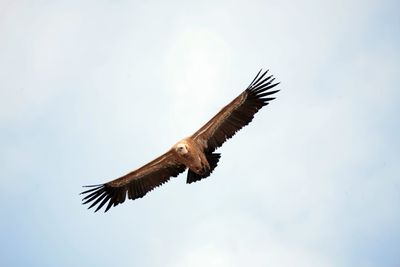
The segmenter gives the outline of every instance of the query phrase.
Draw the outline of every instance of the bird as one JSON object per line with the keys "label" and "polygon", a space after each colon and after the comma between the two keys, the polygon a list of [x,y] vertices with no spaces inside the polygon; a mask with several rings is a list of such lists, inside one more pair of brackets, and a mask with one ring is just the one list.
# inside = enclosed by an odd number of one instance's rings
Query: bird
{"label": "bird", "polygon": [[266,76],[269,70],[263,71],[261,69],[246,89],[227,105],[223,108],[194,134],[179,141],[170,148],[167,152],[141,167],[121,177],[103,184],[83,186],[87,189],[80,194],[83,195],[82,204],[90,204],[88,209],[96,207],[95,212],[96,212],[106,205],[104,212],[107,212],[110,208],[118,205],[124,203],[127,198],[133,200],[141,198],[151,191],[155,188],[164,184],[172,177],[176,177],[188,168],[186,183],[189,184],[199,181],[210,176],[216,167],[221,157],[221,153],[215,153],[216,149],[222,146],[224,142],[233,137],[238,131],[251,122],[258,111],[275,99],[274,94],[281,90],[270,90],[279,84],[272,75]]}

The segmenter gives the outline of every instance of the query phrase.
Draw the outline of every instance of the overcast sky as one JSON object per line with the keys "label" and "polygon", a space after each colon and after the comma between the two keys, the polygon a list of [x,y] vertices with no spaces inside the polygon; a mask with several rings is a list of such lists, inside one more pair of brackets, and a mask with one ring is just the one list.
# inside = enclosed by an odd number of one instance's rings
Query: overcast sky
{"label": "overcast sky", "polygon": [[[400,48],[400,6],[398,1],[347,0],[325,1],[308,0],[294,1],[108,1],[32,1],[0,0],[0,190],[1,266],[199,266],[394,267],[400,266]],[[193,133],[248,85],[260,68],[268,69],[281,82],[277,99],[258,113],[252,122],[219,150],[222,155],[219,165],[210,177],[196,184],[185,185],[186,176],[182,175],[138,200],[128,201],[106,213],[95,213],[80,204],[82,185],[103,183],[123,175],[165,152],[178,140]]]}

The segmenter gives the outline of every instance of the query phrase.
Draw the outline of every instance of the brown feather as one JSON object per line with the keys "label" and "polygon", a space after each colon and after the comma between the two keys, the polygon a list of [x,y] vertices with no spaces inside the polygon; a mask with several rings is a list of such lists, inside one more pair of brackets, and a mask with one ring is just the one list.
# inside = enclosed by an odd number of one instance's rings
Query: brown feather
{"label": "brown feather", "polygon": [[266,96],[273,95],[280,90],[268,91],[280,83],[273,83],[274,79],[272,75],[265,78],[264,77],[268,71],[267,69],[262,75],[260,70],[247,89],[226,106],[192,136],[193,139],[197,141],[197,143],[203,145],[204,150],[208,153],[215,151],[219,147],[228,139],[235,135],[236,132],[251,122],[255,114],[264,106],[268,105],[269,102],[275,98],[266,98]]}
{"label": "brown feather", "polygon": [[88,194],[82,200],[84,205],[90,203],[89,209],[97,205],[95,212],[101,209],[108,201],[105,212],[109,210],[113,206],[123,203],[126,199],[126,195],[130,199],[135,199],[140,198],[147,194],[150,191],[166,182],[172,177],[176,177],[186,169],[186,166],[176,161],[176,160],[171,150],[160,157],[140,168],[119,178],[104,184],[89,187],[95,187],[80,193],[83,194]]}

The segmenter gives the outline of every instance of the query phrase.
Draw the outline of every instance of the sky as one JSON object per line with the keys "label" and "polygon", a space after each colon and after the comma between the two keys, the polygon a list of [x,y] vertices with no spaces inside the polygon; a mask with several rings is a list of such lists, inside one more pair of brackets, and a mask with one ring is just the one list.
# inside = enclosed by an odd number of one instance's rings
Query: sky
{"label": "sky", "polygon": [[[1,169],[0,206],[0,253],[2,266],[204,266],[393,267],[400,267],[400,104],[400,21],[398,1],[353,0],[319,1],[313,0],[283,1],[96,1],[0,0],[0,163]],[[107,182],[139,167],[165,152],[177,141],[193,133],[248,85],[260,68],[268,69],[280,81],[278,98],[258,113],[253,121],[218,150],[223,156],[211,177],[187,186],[184,173],[138,200],[128,201],[106,213],[94,213],[81,204],[82,185]]]}

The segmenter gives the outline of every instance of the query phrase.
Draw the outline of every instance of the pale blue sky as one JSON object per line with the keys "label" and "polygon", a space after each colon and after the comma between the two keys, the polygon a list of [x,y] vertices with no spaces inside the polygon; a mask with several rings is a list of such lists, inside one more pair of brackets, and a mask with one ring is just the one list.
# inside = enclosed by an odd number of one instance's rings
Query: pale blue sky
{"label": "pale blue sky", "polygon": [[[2,266],[259,266],[400,267],[400,130],[399,126],[400,106],[400,21],[398,1],[202,1],[198,3],[178,1],[29,1],[0,0],[0,86],[1,238],[0,253]],[[258,114],[253,122],[222,147],[220,164],[209,179],[187,186],[183,174],[139,200],[129,201],[105,214],[88,211],[81,203],[81,185],[105,182],[138,167],[164,152],[178,140],[192,133],[245,88],[261,67],[269,68],[281,83],[278,98]]]}

